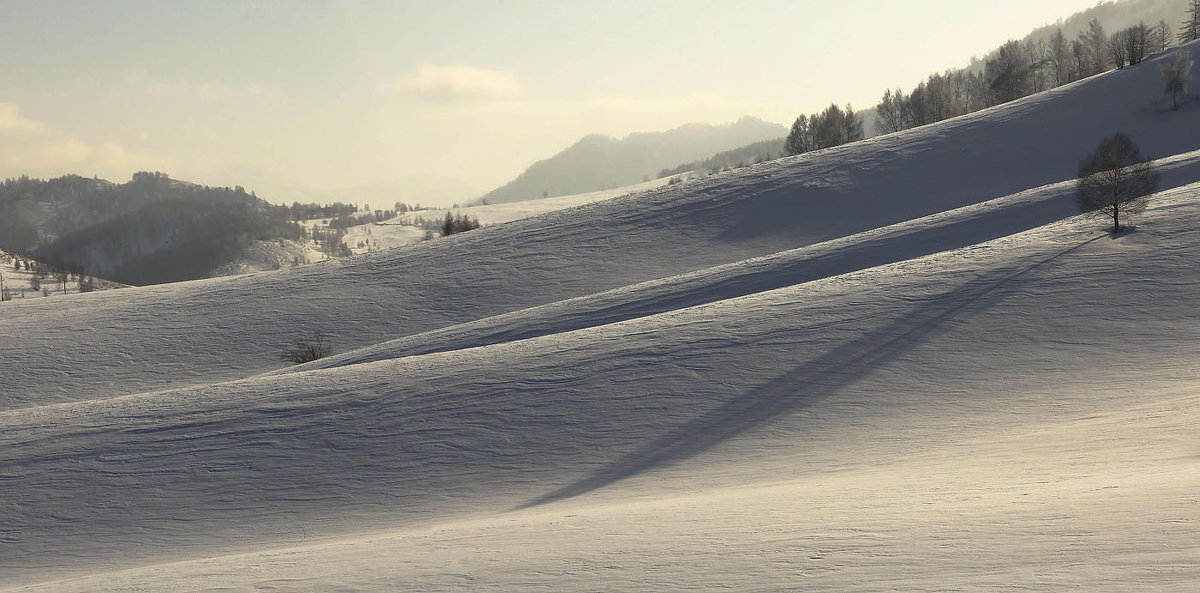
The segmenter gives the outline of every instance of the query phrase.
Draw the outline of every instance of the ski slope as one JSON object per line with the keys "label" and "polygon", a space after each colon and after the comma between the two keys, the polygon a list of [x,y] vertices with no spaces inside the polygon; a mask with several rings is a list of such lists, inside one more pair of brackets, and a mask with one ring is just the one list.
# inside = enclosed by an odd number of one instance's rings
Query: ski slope
{"label": "ski slope", "polygon": [[[621,591],[710,589],[856,591],[1061,589],[1191,591],[1200,579],[1200,389],[1200,152],[1200,105],[1169,111],[1157,93],[1158,59],[934,126],[383,252],[269,273],[63,297],[54,304],[10,302],[0,313],[0,488],[0,589],[30,591],[220,590]],[[1163,172],[1163,188],[1129,233],[1108,235],[1105,221],[1074,215],[1070,181],[1079,157],[1116,128],[1130,133]],[[283,368],[277,352],[308,327],[325,330],[342,354],[301,367]]]}

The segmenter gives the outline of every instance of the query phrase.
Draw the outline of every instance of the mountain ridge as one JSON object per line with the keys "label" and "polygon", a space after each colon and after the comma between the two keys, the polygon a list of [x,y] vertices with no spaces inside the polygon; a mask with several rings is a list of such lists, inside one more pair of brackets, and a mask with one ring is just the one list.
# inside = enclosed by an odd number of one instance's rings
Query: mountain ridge
{"label": "mountain ridge", "polygon": [[661,170],[761,141],[784,137],[788,130],[781,125],[768,123],[749,115],[733,123],[721,126],[697,123],[687,124],[662,132],[637,132],[620,139],[602,134],[589,134],[552,157],[534,163],[512,181],[483,195],[480,199],[489,203],[499,203],[583,193],[628,185],[657,177]]}

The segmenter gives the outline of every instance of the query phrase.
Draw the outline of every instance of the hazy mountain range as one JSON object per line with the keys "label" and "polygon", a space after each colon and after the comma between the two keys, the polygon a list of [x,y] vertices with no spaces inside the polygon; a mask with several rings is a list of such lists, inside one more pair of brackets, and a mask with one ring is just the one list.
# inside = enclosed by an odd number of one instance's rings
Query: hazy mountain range
{"label": "hazy mountain range", "polygon": [[597,134],[589,135],[550,158],[535,163],[513,181],[482,196],[489,203],[509,202],[582,193],[619,187],[657,177],[662,170],[688,162],[708,158],[718,153],[761,141],[781,138],[788,133],[784,126],[747,116],[729,125],[689,124],[668,131],[632,134],[623,139]]}

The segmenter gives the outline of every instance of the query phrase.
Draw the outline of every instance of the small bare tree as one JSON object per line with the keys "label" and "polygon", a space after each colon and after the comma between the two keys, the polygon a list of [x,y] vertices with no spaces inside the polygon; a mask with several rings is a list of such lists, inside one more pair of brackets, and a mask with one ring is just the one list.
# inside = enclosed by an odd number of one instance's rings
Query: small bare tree
{"label": "small bare tree", "polygon": [[292,346],[286,349],[281,354],[281,359],[286,362],[291,362],[295,364],[301,364],[327,357],[333,353],[332,348],[323,342],[323,332],[312,332],[310,338],[299,338],[295,340]]}
{"label": "small bare tree", "polygon": [[1153,166],[1127,134],[1119,132],[1101,140],[1095,152],[1084,159],[1079,165],[1076,196],[1080,209],[1085,212],[1096,212],[1113,219],[1113,233],[1121,231],[1120,218],[1121,213],[1139,213],[1143,211],[1149,196],[1156,191],[1158,184],[1158,175]]}
{"label": "small bare tree", "polygon": [[1173,109],[1178,110],[1181,97],[1185,96],[1193,63],[1190,50],[1181,49],[1176,51],[1171,61],[1158,67],[1164,78],[1164,93],[1172,97]]}

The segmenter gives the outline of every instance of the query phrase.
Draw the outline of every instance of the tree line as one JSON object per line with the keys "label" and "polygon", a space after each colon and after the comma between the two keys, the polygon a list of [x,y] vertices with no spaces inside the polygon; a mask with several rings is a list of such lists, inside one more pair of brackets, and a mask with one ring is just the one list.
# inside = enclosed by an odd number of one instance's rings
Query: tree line
{"label": "tree line", "polygon": [[712,173],[739,168],[752,164],[772,160],[785,154],[783,139],[772,139],[758,142],[730,150],[721,152],[707,159],[681,164],[675,167],[661,170],[656,178],[670,177],[697,170]]}
{"label": "tree line", "polygon": [[785,151],[789,156],[836,146],[864,139],[863,120],[849,104],[843,109],[833,103],[824,111],[810,115],[801,115],[795,120],[785,141]]}
{"label": "tree line", "polygon": [[[59,284],[59,291],[66,292],[68,282],[76,282],[80,292],[90,292],[96,290],[97,282],[93,277],[85,275],[83,266],[58,259],[51,261],[38,261],[22,255],[0,251],[0,264],[5,265],[11,263],[15,274],[23,270],[29,274],[29,287],[35,294],[39,293],[49,297],[55,283]],[[25,298],[25,289],[12,286],[10,282],[6,282],[3,270],[0,270],[0,301],[12,300],[15,294]]]}
{"label": "tree line", "polygon": [[1173,35],[1169,23],[1162,21],[1152,26],[1143,22],[1109,34],[1095,18],[1073,39],[1067,39],[1060,26],[1047,38],[1009,41],[989,55],[980,68],[969,68],[932,74],[908,93],[899,89],[886,91],[876,110],[875,132],[879,134],[891,133],[936,122],[1004,103],[1092,76],[1109,70],[1138,64],[1151,55],[1162,52],[1172,46],[1174,40],[1185,43],[1195,40],[1200,29],[1200,0],[1191,0],[1187,17],[1177,35]]}

